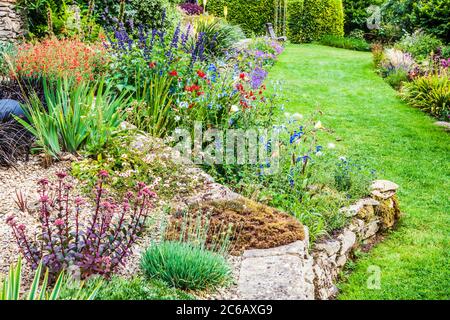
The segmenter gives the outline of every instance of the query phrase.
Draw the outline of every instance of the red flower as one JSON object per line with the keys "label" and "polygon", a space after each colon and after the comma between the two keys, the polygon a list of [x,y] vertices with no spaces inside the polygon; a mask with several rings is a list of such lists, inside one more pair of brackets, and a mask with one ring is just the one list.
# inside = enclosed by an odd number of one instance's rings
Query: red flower
{"label": "red flower", "polygon": [[239,79],[245,79],[246,76],[245,73],[241,73],[239,77],[241,78]]}
{"label": "red flower", "polygon": [[154,62],[150,62],[149,65],[149,67],[153,69],[154,68],[156,67],[156,63]]}
{"label": "red flower", "polygon": [[169,75],[174,77],[178,76],[178,72],[175,70],[173,70],[169,72]]}
{"label": "red flower", "polygon": [[199,71],[198,69],[197,74],[200,78],[205,78],[206,77],[206,73],[200,70]]}
{"label": "red flower", "polygon": [[204,92],[200,91],[198,91],[197,94],[199,96],[204,95]]}

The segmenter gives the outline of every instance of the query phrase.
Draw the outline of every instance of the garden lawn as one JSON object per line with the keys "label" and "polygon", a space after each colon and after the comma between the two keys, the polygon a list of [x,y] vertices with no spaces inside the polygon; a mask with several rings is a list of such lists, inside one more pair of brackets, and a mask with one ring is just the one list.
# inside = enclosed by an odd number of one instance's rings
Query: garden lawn
{"label": "garden lawn", "polygon": [[[339,153],[352,158],[365,159],[369,166],[378,171],[378,178],[391,180],[400,185],[399,196],[403,216],[396,230],[367,254],[362,254],[347,279],[340,283],[340,299],[450,299],[450,293],[450,153],[450,135],[441,128],[432,124],[435,120],[418,110],[408,106],[397,97],[397,93],[374,72],[370,53],[365,53],[314,45],[288,45],[277,64],[272,70],[267,83],[273,80],[284,81],[283,87],[289,98],[285,108],[287,112],[308,113],[318,109],[325,112],[321,120],[324,126],[332,128],[340,141],[334,142]],[[381,289],[369,289],[366,284],[369,276],[368,266],[379,266],[381,270]]]}

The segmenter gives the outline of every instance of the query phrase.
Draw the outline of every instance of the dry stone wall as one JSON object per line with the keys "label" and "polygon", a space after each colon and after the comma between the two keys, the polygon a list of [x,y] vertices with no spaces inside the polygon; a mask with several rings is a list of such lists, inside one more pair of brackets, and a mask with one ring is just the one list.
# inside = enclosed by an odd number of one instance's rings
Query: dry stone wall
{"label": "dry stone wall", "polygon": [[17,39],[22,35],[23,31],[23,26],[22,19],[21,15],[15,10],[16,0],[0,0],[0,41],[13,41]]}
{"label": "dry stone wall", "polygon": [[310,249],[307,235],[304,241],[298,241],[289,245],[270,249],[249,250],[243,254],[238,284],[239,297],[245,299],[289,299],[306,300],[317,299],[321,300],[332,299],[338,292],[336,285],[340,273],[349,259],[353,258],[356,249],[368,249],[381,238],[384,231],[392,228],[400,217],[400,211],[396,194],[398,187],[395,183],[384,180],[378,180],[373,183],[370,197],[360,200],[353,205],[342,209],[342,213],[350,217],[350,222],[347,227],[333,235],[316,243]]}

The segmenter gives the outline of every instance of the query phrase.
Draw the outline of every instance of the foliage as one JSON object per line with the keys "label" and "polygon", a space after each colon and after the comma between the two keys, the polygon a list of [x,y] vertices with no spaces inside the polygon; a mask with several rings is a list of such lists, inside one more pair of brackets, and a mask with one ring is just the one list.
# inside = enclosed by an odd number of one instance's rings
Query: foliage
{"label": "foliage", "polygon": [[94,44],[90,45],[75,39],[65,39],[59,40],[55,38],[50,38],[34,44],[25,44],[19,47],[17,56],[10,57],[13,76],[22,80],[31,78],[39,80],[43,78],[54,81],[60,78],[64,77],[76,80],[78,82],[85,80],[92,81],[98,79],[104,71],[107,61],[104,47],[100,44]]}
{"label": "foliage", "polygon": [[176,26],[180,19],[180,15],[173,4],[174,0],[148,0],[144,1],[140,0],[130,0],[130,5],[134,13],[128,17],[136,26],[141,25],[145,25],[152,29],[158,29],[166,31],[173,29]]}
{"label": "foliage", "polygon": [[57,158],[65,151],[75,153],[84,148],[89,152],[95,154],[106,144],[112,133],[123,120],[123,114],[120,110],[127,102],[123,94],[117,98],[113,95],[109,86],[105,86],[103,81],[92,84],[83,83],[76,85],[71,84],[67,79],[60,79],[53,85],[44,80],[45,107],[34,92],[30,99],[23,107],[26,120],[15,117],[36,139],[36,145],[48,155]]}
{"label": "foliage", "polygon": [[290,0],[288,3],[288,20],[287,24],[288,26],[287,31],[288,39],[293,43],[302,43],[302,27],[303,23],[300,18],[303,14],[304,4],[304,0]]}
{"label": "foliage", "polygon": [[212,289],[225,284],[230,280],[230,268],[222,255],[208,250],[203,245],[196,245],[190,242],[164,241],[160,243],[154,243],[143,253],[141,263],[141,268],[148,277],[158,279],[163,281],[174,287],[183,289],[196,290]]}
{"label": "foliage", "polygon": [[373,43],[371,50],[372,48],[373,60],[374,66],[377,70],[381,65],[381,63],[385,58],[383,45],[379,43],[375,43],[374,45]]}
{"label": "foliage", "polygon": [[433,36],[418,30],[411,34],[407,34],[394,46],[398,49],[409,53],[416,59],[420,61],[425,59],[431,54],[439,49],[443,44],[439,39]]}
{"label": "foliage", "polygon": [[402,69],[394,69],[387,73],[385,77],[385,81],[392,87],[397,90],[401,88],[403,84],[409,80],[409,74],[406,70]]}
{"label": "foliage", "polygon": [[350,34],[353,30],[358,29],[365,31],[368,31],[367,26],[367,17],[368,19],[370,14],[367,10],[371,5],[375,5],[379,6],[383,4],[385,0],[343,0],[344,16],[344,28],[346,34]]}
{"label": "foliage", "polygon": [[450,42],[450,24],[448,17],[450,14],[450,0],[388,0],[383,6],[383,16],[385,20],[394,25],[396,25],[402,30],[411,33],[419,29],[423,30],[427,33],[435,35],[446,42]]}
{"label": "foliage", "polygon": [[401,50],[393,49],[386,49],[384,52],[384,58],[381,63],[380,71],[383,77],[387,77],[391,74],[395,73],[399,75],[405,74],[408,75],[416,70],[418,66],[411,54],[402,52]]}
{"label": "foliage", "polygon": [[434,116],[443,120],[448,121],[450,117],[450,83],[448,71],[446,71],[439,74],[431,74],[418,78],[411,82],[404,85],[402,92],[402,98],[412,106],[420,109]]}
{"label": "foliage", "polygon": [[259,158],[257,165],[246,165],[230,164],[216,165],[206,169],[220,182],[228,185],[236,191],[242,194],[291,214],[310,228],[310,238],[314,239],[335,229],[344,226],[347,220],[338,210],[343,206],[348,205],[350,201],[368,193],[368,180],[372,179],[373,175],[365,170],[356,171],[351,181],[352,187],[346,188],[340,188],[334,175],[330,175],[330,169],[337,165],[333,161],[337,158],[333,151],[333,146],[326,148],[319,144],[319,133],[328,131],[317,118],[319,113],[314,114],[308,119],[298,114],[287,114],[284,123],[274,129],[278,134],[278,143],[273,142],[267,137],[260,137],[258,145],[262,144],[267,153],[267,158]]}
{"label": "foliage", "polygon": [[170,94],[170,90],[173,82],[173,77],[165,75],[161,76],[155,76],[151,79],[147,78],[140,81],[141,85],[137,90],[136,95],[136,100],[127,113],[128,120],[140,129],[156,137],[163,137],[172,132],[176,124],[172,112],[173,98]]}
{"label": "foliage", "polygon": [[[14,162],[19,159],[27,159],[30,148],[33,140],[31,136],[25,128],[17,123],[15,120],[10,120],[8,121],[0,122],[0,166],[4,165],[7,166],[14,166]],[[2,106],[0,102],[0,110]]]}
{"label": "foliage", "polygon": [[[26,300],[55,300],[60,299],[60,292],[69,288],[69,279],[62,271],[59,275],[54,285],[54,286],[50,293],[48,289],[49,279],[49,272],[47,268],[41,284],[41,281],[43,266],[42,262],[40,262],[35,272],[34,278],[31,284]],[[19,300],[21,292],[22,264],[20,256],[16,266],[11,265],[9,271],[8,276],[0,287],[0,300]],[[80,285],[73,288],[70,298],[73,300],[94,300],[98,290],[98,285],[88,289],[84,288],[84,284],[82,282]]]}
{"label": "foliage", "polygon": [[37,269],[41,260],[51,275],[57,275],[64,269],[75,266],[79,269],[81,278],[86,278],[93,274],[98,274],[106,277],[110,276],[131,252],[133,245],[141,235],[145,227],[145,223],[152,205],[152,200],[156,195],[143,183],[137,184],[135,192],[127,192],[121,204],[115,203],[111,198],[107,198],[107,192],[105,188],[105,182],[108,175],[107,171],[99,171],[99,179],[94,194],[95,198],[89,222],[81,215],[88,207],[81,197],[72,198],[69,191],[74,187],[66,180],[67,174],[62,172],[57,174],[57,180],[55,184],[50,183],[46,178],[38,182],[40,234],[36,234],[32,238],[27,234],[25,225],[17,223],[13,215],[7,218],[7,224],[10,226],[22,254],[33,269]]}
{"label": "foliage", "polygon": [[14,56],[16,53],[17,49],[15,45],[11,42],[4,42],[0,41],[0,78],[9,75],[9,68],[7,60],[7,56]]}
{"label": "foliage", "polygon": [[218,57],[222,56],[238,42],[244,38],[245,38],[243,31],[239,26],[229,24],[224,20],[208,16],[201,16],[194,20],[193,26],[197,36],[192,40],[195,40],[201,33],[205,40],[205,53],[209,56],[214,57]]}
{"label": "foliage", "polygon": [[199,15],[203,14],[204,10],[204,8],[198,4],[196,3],[191,3],[187,2],[189,3],[182,3],[180,6],[181,9],[188,15]]}
{"label": "foliage", "polygon": [[[135,276],[130,279],[126,279],[115,275],[109,280],[101,279],[94,277],[87,280],[85,286],[88,289],[97,287],[100,280],[101,283],[95,298],[97,300],[191,300],[195,298],[184,291],[169,287],[164,282],[155,280],[147,280],[140,276]],[[76,290],[69,288],[62,288],[60,295],[61,299],[68,300],[72,297]]]}
{"label": "foliage", "polygon": [[30,0],[18,0],[17,7],[25,13],[27,29],[28,29],[28,38],[44,38],[48,36],[68,37],[81,36],[88,41],[96,39],[101,32],[100,28],[95,22],[93,9],[95,0],[74,0],[70,1],[64,0],[40,0],[36,1]]}
{"label": "foliage", "polygon": [[196,188],[200,186],[200,182],[193,181],[180,165],[168,158],[161,150],[162,146],[159,144],[152,145],[146,144],[143,150],[138,150],[132,147],[139,137],[135,132],[123,131],[113,137],[101,154],[95,159],[88,158],[81,161],[72,163],[72,174],[81,181],[83,181],[83,191],[87,193],[95,187],[96,179],[96,174],[99,170],[104,169],[108,171],[110,175],[109,187],[119,196],[123,196],[130,189],[134,187],[136,181],[140,181],[152,186],[152,189],[157,193],[159,198],[165,200],[173,199],[173,196],[188,193]]}
{"label": "foliage", "polygon": [[269,22],[274,24],[275,20],[275,8],[273,0],[233,0],[229,1],[223,0],[208,0],[206,9],[208,13],[218,17],[224,17],[224,5],[228,8],[227,20],[233,24],[237,24],[241,26],[248,37],[254,34],[259,35],[264,35],[266,32],[265,24]]}
{"label": "foliage", "polygon": [[365,40],[356,38],[346,37],[334,36],[330,35],[326,35],[320,39],[319,43],[328,46],[341,48],[359,51],[370,51],[370,46]]}
{"label": "foliage", "polygon": [[[318,40],[325,35],[343,36],[344,34],[343,28],[344,24],[342,0],[304,0],[303,9],[300,16],[290,16],[291,20],[301,21],[301,27],[297,29],[299,33],[296,35],[292,29],[290,32],[293,42],[309,42]],[[300,12],[295,11],[295,15]]]}

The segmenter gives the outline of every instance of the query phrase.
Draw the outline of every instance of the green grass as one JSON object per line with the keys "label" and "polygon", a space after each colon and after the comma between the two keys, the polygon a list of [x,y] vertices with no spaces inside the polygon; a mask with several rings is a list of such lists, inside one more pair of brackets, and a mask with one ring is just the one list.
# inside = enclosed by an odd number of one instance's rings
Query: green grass
{"label": "green grass", "polygon": [[[404,214],[396,231],[390,233],[386,239],[357,261],[353,271],[345,282],[340,284],[340,299],[450,299],[450,200],[450,136],[441,128],[433,125],[434,119],[417,109],[409,107],[398,98],[397,93],[373,71],[371,53],[357,52],[315,45],[289,45],[270,74],[269,80],[282,80],[290,101],[286,105],[286,111],[307,114],[318,108],[324,112],[322,123],[336,131],[335,135],[343,140],[336,142],[338,151],[343,155],[365,159],[370,166],[379,172],[379,178],[391,180],[400,185],[399,195],[401,207]],[[379,266],[381,270],[381,289],[368,289],[366,283],[370,274],[366,270],[373,265]]]}

